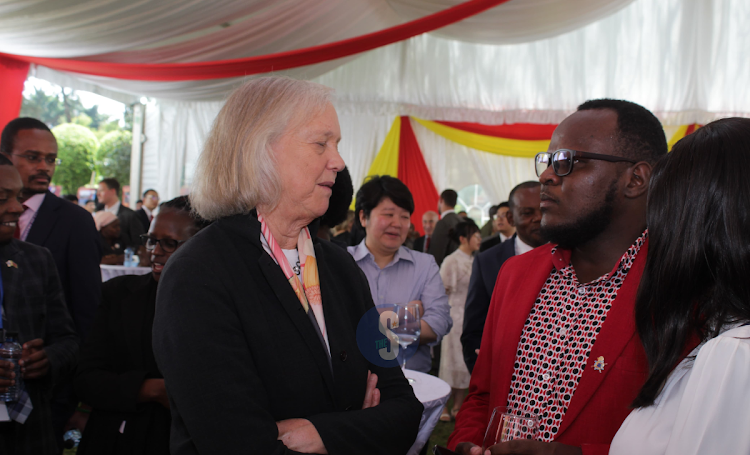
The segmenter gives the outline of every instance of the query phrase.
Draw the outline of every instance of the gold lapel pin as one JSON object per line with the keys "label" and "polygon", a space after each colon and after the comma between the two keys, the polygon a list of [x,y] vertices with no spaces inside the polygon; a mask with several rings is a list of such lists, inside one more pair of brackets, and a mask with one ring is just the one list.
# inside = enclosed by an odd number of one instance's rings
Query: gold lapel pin
{"label": "gold lapel pin", "polygon": [[9,260],[5,263],[7,267],[12,267],[18,269],[18,265],[13,261],[11,260]]}
{"label": "gold lapel pin", "polygon": [[604,367],[608,364],[604,362],[604,356],[600,356],[594,361],[593,365],[593,369],[599,372],[599,373],[603,372],[604,368]]}

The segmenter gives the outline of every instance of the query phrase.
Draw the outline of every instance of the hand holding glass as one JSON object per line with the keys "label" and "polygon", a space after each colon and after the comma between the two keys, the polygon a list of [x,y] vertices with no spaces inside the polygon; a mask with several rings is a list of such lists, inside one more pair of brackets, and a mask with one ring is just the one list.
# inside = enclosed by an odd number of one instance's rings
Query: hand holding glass
{"label": "hand holding glass", "polygon": [[519,439],[531,439],[535,436],[539,426],[539,419],[536,414],[526,413],[519,415],[505,407],[495,407],[493,412],[483,440],[482,453],[490,447],[498,443]]}
{"label": "hand holding glass", "polygon": [[405,370],[406,356],[406,350],[409,345],[415,342],[418,343],[421,332],[419,306],[415,303],[407,303],[405,304],[395,305],[394,310],[397,316],[398,322],[398,326],[390,329],[398,338],[398,342],[401,348],[401,367]]}

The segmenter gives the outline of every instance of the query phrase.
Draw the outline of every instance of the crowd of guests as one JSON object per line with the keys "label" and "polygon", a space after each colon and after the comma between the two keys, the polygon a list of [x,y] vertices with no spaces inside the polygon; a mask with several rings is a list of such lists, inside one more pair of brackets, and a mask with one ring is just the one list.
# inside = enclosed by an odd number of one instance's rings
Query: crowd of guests
{"label": "crowd of guests", "polygon": [[[81,429],[80,454],[331,453],[405,454],[413,446],[424,411],[402,371],[371,360],[359,339],[358,326],[368,312],[412,302],[421,315],[421,339],[406,368],[436,373],[451,386],[451,405],[439,419],[456,423],[447,446],[462,455],[499,454],[750,454],[750,399],[744,391],[750,375],[750,214],[750,181],[742,174],[750,162],[750,119],[729,118],[709,123],[677,143],[669,155],[662,126],[651,112],[632,102],[604,99],[585,102],[556,128],[548,149],[534,158],[538,180],[516,184],[505,202],[490,208],[488,223],[481,227],[457,209],[457,192],[443,190],[434,210],[421,214],[423,235],[410,223],[416,207],[409,188],[396,177],[374,176],[356,190],[338,150],[341,134],[330,88],[278,76],[253,79],[232,93],[216,119],[198,163],[191,194],[160,204],[156,190],[146,190],[135,212],[122,204],[119,182],[102,179],[96,196],[101,207],[93,212],[48,192],[58,162],[55,135],[37,119],[19,118],[4,127],[0,149],[0,245],[2,329],[19,333],[24,394],[7,405],[8,421],[0,421],[0,454],[60,454],[64,430]],[[539,425],[523,439],[485,444],[485,429],[496,406],[512,414],[537,416]],[[101,283],[100,264],[120,264],[128,247],[152,268],[148,275],[127,275]],[[0,394],[18,381],[9,362],[0,360]]]}

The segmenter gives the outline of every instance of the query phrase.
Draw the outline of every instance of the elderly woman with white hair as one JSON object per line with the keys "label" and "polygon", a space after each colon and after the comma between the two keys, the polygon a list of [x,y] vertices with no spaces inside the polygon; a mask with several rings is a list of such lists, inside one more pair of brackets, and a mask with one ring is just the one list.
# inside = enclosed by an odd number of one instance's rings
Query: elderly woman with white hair
{"label": "elderly woman with white hair", "polygon": [[281,77],[264,77],[247,82],[230,96],[216,119],[198,163],[190,200],[199,216],[215,222],[182,247],[166,267],[159,286],[153,333],[154,352],[166,382],[173,418],[171,446],[172,454],[289,454],[293,453],[344,454],[405,454],[416,437],[423,409],[399,368],[386,368],[370,363],[357,346],[357,325],[364,314],[374,307],[365,278],[346,250],[316,238],[316,220],[326,212],[337,173],[345,167],[337,149],[341,131],[328,87]]}

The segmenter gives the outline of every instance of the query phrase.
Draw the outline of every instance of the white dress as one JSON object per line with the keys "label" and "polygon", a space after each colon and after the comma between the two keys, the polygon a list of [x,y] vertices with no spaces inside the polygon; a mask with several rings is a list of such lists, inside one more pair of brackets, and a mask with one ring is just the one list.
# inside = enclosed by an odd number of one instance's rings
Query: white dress
{"label": "white dress", "polygon": [[451,331],[443,337],[441,344],[441,354],[439,372],[439,377],[448,383],[452,388],[463,389],[469,387],[470,374],[465,364],[461,342],[464,312],[472,266],[474,258],[458,249],[444,259],[440,269],[441,278],[448,294],[450,307],[450,315],[453,321],[453,325]]}
{"label": "white dress", "polygon": [[[623,423],[610,446],[610,455],[719,455],[750,455],[750,325],[730,329],[700,346],[678,365],[668,378],[664,387],[652,406],[634,410]],[[697,358],[691,359],[697,352]]]}

